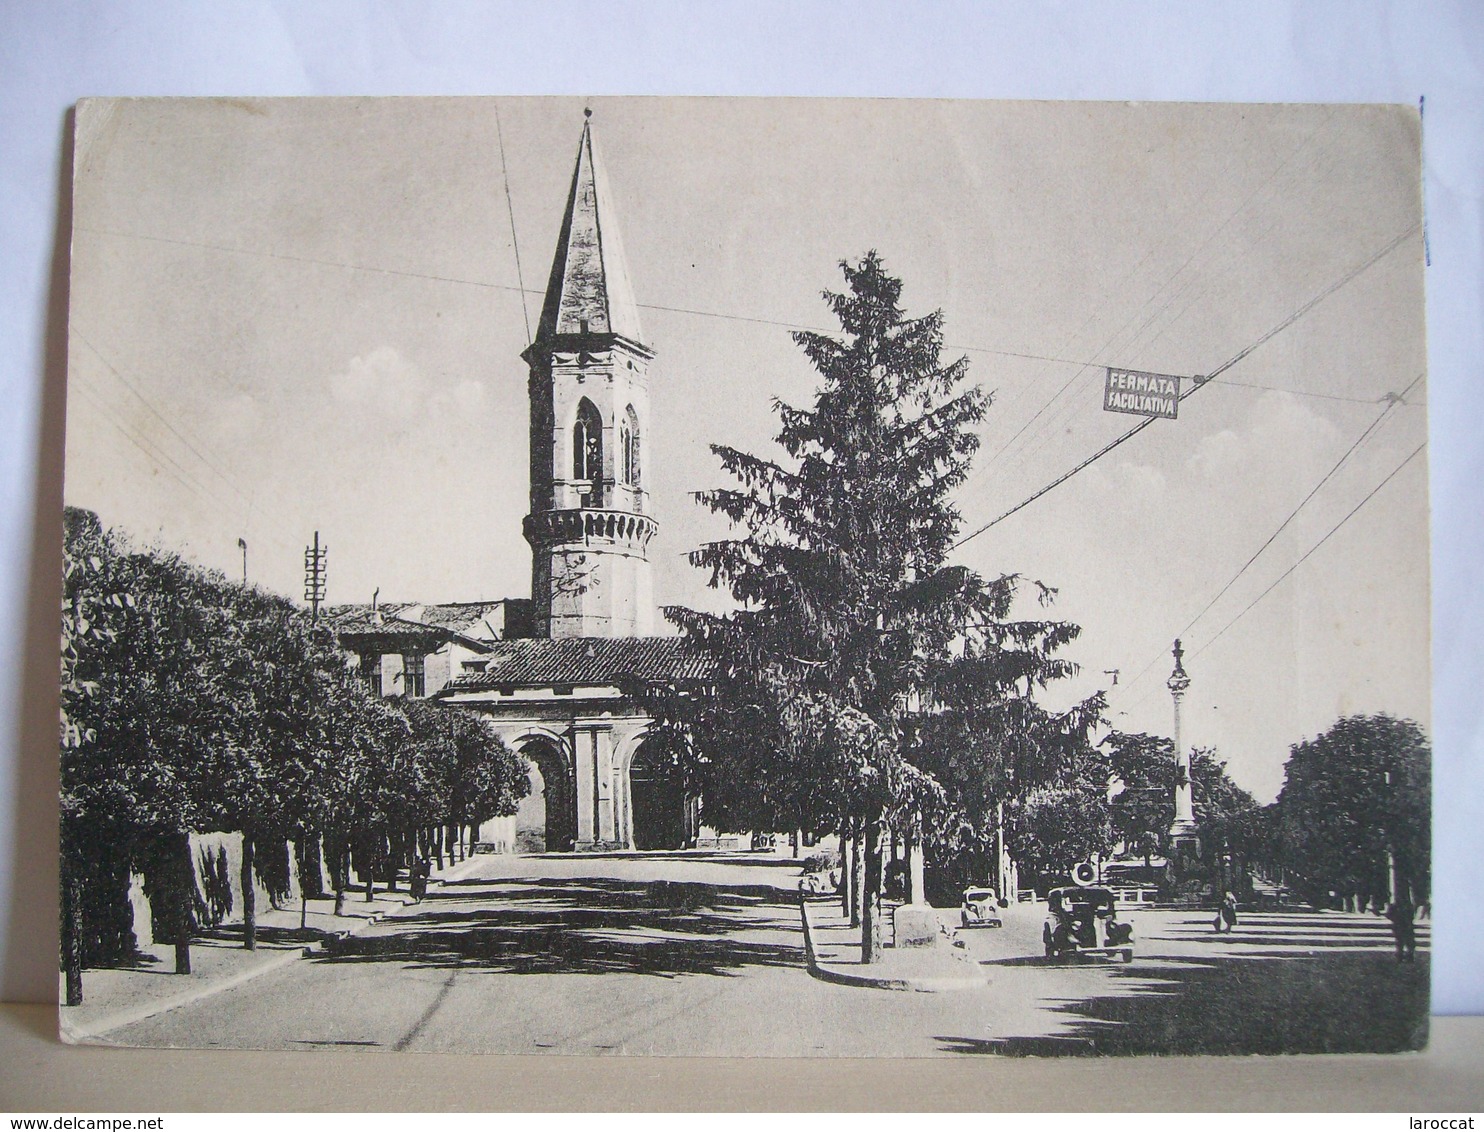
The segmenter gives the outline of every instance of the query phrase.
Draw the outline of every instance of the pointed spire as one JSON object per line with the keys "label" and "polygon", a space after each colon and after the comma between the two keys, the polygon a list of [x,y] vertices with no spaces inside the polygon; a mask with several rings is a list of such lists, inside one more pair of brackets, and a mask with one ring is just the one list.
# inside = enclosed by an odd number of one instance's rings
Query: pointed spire
{"label": "pointed spire", "polygon": [[642,345],[642,334],[604,171],[597,159],[590,121],[591,111],[587,109],[574,174],[538,328],[537,340],[547,340],[557,335],[615,334]]}

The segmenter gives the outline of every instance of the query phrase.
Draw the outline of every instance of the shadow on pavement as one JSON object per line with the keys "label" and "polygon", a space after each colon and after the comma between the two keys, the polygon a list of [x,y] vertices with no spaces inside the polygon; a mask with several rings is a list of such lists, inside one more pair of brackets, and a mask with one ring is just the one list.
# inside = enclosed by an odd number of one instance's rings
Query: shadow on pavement
{"label": "shadow on pavement", "polygon": [[[986,1038],[938,1035],[944,1052],[1025,1056],[1108,1054],[1250,1054],[1396,1052],[1424,1048],[1428,1037],[1429,961],[1424,951],[1414,962],[1397,964],[1387,939],[1358,925],[1349,942],[1332,934],[1345,926],[1317,918],[1295,918],[1284,923],[1260,922],[1247,932],[1209,936],[1212,948],[1206,955],[1158,955],[1149,962],[1109,968],[1105,993],[1044,1007],[1051,1032]],[[1030,967],[1048,965],[1040,957],[1000,961],[989,965]]]}
{"label": "shadow on pavement", "polygon": [[[327,938],[331,933],[318,927],[283,927],[259,925],[256,930],[256,938],[258,945],[266,947],[284,947],[312,943]],[[238,923],[207,930],[193,941],[193,946],[226,945],[241,948],[243,939],[243,926]],[[353,918],[346,923],[355,923]]]}
{"label": "shadow on pavement", "polygon": [[[748,966],[800,966],[800,947],[739,938],[748,933],[784,931],[788,910],[776,904],[776,889],[667,882],[644,883],[592,878],[488,881],[490,907],[447,909],[431,898],[414,914],[396,917],[389,933],[354,937],[332,942],[319,963],[393,962],[431,968],[474,968],[510,974],[587,974],[634,973],[671,977],[681,974],[731,975]],[[756,916],[765,905],[775,907],[778,914]]]}

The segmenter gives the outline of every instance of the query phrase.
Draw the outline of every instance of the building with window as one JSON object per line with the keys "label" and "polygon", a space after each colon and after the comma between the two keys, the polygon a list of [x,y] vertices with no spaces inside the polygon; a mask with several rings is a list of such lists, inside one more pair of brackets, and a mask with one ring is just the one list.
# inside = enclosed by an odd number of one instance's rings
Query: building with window
{"label": "building with window", "polygon": [[531,597],[462,605],[373,604],[332,610],[342,645],[381,695],[430,696],[477,712],[530,763],[532,792],[517,816],[487,823],[480,836],[489,848],[527,850],[674,848],[695,843],[697,806],[645,743],[651,723],[634,691],[645,683],[703,682],[707,664],[677,637],[657,636],[648,548],[658,527],[641,473],[648,456],[652,350],[644,343],[610,196],[589,121],[585,121],[538,327],[522,357],[528,369],[530,494],[522,531],[532,557]]}
{"label": "building with window", "polygon": [[377,602],[329,607],[323,615],[355,668],[378,695],[421,698],[435,695],[474,660],[487,655],[492,642],[522,631],[529,624],[529,602],[524,599],[438,604]]}

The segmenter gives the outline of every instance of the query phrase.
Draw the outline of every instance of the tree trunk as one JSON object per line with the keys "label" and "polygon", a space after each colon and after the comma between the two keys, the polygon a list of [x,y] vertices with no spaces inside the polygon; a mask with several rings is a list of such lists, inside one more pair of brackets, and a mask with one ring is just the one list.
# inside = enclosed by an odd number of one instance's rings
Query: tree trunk
{"label": "tree trunk", "polygon": [[65,977],[65,1006],[80,1006],[83,1001],[82,970],[82,938],[81,879],[78,875],[78,868],[70,853],[64,853],[62,861],[62,916],[60,925],[62,964]]}
{"label": "tree trunk", "polygon": [[331,878],[335,896],[334,916],[343,917],[349,867],[347,838],[337,829],[326,834],[326,850],[330,859]]}
{"label": "tree trunk", "polygon": [[866,890],[865,880],[866,844],[863,827],[857,824],[852,841],[852,866],[853,878],[850,926],[856,928],[861,926],[864,901],[863,895]]}
{"label": "tree trunk", "polygon": [[325,896],[322,871],[323,865],[320,837],[318,832],[305,830],[301,832],[299,837],[295,839],[295,864],[302,899],[319,899]]}
{"label": "tree trunk", "polygon": [[880,895],[882,876],[883,855],[881,841],[881,825],[877,822],[871,821],[866,824],[864,835],[864,868],[862,889],[861,942],[861,963],[868,964],[879,962],[882,955],[882,941]]}
{"label": "tree trunk", "polygon": [[181,832],[171,837],[175,867],[173,871],[175,879],[174,889],[175,927],[174,949],[176,974],[191,975],[191,955],[190,950],[193,914],[193,898],[195,891],[194,864],[191,858],[189,833]]}
{"label": "tree trunk", "polygon": [[920,827],[915,823],[904,837],[904,853],[905,857],[904,878],[904,896],[907,904],[918,905],[926,904],[923,880],[923,853]]}
{"label": "tree trunk", "polygon": [[242,857],[240,873],[243,905],[243,947],[251,951],[256,949],[256,896],[254,882],[254,864],[255,848],[253,834],[245,829],[242,833]]}
{"label": "tree trunk", "polygon": [[848,918],[854,905],[854,879],[853,875],[854,859],[853,844],[847,834],[848,826],[842,822],[839,846],[840,868],[840,887],[841,915]]}

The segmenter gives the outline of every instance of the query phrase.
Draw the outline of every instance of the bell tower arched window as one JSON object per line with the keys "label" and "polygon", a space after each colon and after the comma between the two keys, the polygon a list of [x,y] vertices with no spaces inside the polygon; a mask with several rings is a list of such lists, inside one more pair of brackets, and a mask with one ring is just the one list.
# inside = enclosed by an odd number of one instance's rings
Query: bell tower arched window
{"label": "bell tower arched window", "polygon": [[622,476],[625,483],[637,489],[641,486],[640,443],[640,433],[637,415],[630,405],[626,410],[621,427],[621,442]]}
{"label": "bell tower arched window", "polygon": [[584,398],[579,404],[573,430],[573,480],[598,483],[602,476],[603,455],[602,423],[600,414],[592,403]]}

